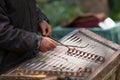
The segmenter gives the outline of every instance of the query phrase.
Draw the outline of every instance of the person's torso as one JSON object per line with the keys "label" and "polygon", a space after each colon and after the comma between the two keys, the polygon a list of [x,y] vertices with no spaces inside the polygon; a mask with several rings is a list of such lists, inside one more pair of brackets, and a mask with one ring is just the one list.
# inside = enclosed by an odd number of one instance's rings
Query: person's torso
{"label": "person's torso", "polygon": [[5,0],[5,3],[7,8],[7,12],[8,16],[10,19],[11,24],[15,27],[29,31],[36,32],[37,32],[37,20],[36,5],[36,1],[34,0]]}
{"label": "person's torso", "polygon": [[[5,6],[4,8],[6,12],[8,17],[9,17],[10,21],[10,25],[12,25],[15,27],[13,28],[18,28],[24,30],[32,32],[36,32],[37,34],[38,29],[37,20],[36,5],[36,4],[35,0],[1,0],[5,2]],[[6,64],[8,64],[8,61],[11,62],[15,60],[16,60],[22,56],[22,54],[20,53],[9,52],[9,51],[2,49],[0,49],[0,66],[1,68],[1,64],[5,64],[7,66]],[[7,59],[2,59],[5,58]],[[9,64],[11,64],[10,62]],[[3,61],[4,60],[6,61]]]}

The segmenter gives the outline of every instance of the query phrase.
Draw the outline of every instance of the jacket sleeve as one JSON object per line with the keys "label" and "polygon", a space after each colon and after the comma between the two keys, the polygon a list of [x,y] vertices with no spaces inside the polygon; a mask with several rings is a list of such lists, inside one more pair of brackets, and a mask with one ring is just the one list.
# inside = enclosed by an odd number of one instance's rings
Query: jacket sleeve
{"label": "jacket sleeve", "polygon": [[37,43],[40,39],[41,42],[42,37],[37,35],[38,34],[30,32],[20,29],[16,28],[12,25],[10,24],[10,20],[6,14],[5,9],[4,11],[3,7],[0,6],[0,49],[4,49],[9,51],[18,52],[30,51],[36,49],[37,45]]}
{"label": "jacket sleeve", "polygon": [[49,23],[49,21],[45,14],[39,9],[38,5],[36,5],[36,10],[38,17],[38,21],[39,23],[43,21],[44,20]]}

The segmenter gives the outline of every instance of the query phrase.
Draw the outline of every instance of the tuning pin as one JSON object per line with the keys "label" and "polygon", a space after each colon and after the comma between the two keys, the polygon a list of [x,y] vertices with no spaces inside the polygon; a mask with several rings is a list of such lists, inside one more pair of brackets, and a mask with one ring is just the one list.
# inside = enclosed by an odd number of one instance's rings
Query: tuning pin
{"label": "tuning pin", "polygon": [[21,71],[25,74],[29,74],[29,72],[30,71],[26,70]]}
{"label": "tuning pin", "polygon": [[105,58],[101,56],[99,58],[100,63],[101,62],[105,62]]}
{"label": "tuning pin", "polygon": [[86,52],[80,51],[79,54],[80,52],[79,58],[84,56]]}
{"label": "tuning pin", "polygon": [[61,75],[62,73],[62,71],[55,71],[56,75]]}
{"label": "tuning pin", "polygon": [[77,72],[77,75],[76,76],[80,77],[84,77],[84,73],[82,72]]}
{"label": "tuning pin", "polygon": [[37,75],[39,74],[39,71],[35,71],[34,74]]}
{"label": "tuning pin", "polygon": [[49,71],[50,75],[52,74],[53,75],[57,75],[59,73],[56,71]]}
{"label": "tuning pin", "polygon": [[69,55],[70,54],[73,52],[71,48],[68,48],[67,54]]}
{"label": "tuning pin", "polygon": [[82,70],[82,68],[80,66],[79,69],[76,71],[81,72]]}
{"label": "tuning pin", "polygon": [[100,56],[95,60],[98,62],[103,62],[101,63],[105,62],[105,58],[101,56]]}
{"label": "tuning pin", "polygon": [[94,55],[89,53],[88,52],[88,57],[86,58],[91,59],[91,57]]}
{"label": "tuning pin", "polygon": [[71,72],[68,72],[67,74],[68,76],[72,76]]}
{"label": "tuning pin", "polygon": [[18,71],[17,71],[16,75],[23,75],[22,71],[20,70]]}
{"label": "tuning pin", "polygon": [[29,74],[33,75],[31,74],[35,74],[35,71],[31,70],[30,69]]}
{"label": "tuning pin", "polygon": [[43,71],[39,71],[39,74],[45,74],[45,72]]}
{"label": "tuning pin", "polygon": [[99,56],[97,55],[92,55],[91,59],[94,60]]}
{"label": "tuning pin", "polygon": [[89,54],[87,53],[85,53],[84,58],[87,58]]}
{"label": "tuning pin", "polygon": [[86,73],[91,73],[92,71],[92,69],[90,68],[85,68],[84,71]]}
{"label": "tuning pin", "polygon": [[74,48],[72,50],[71,56],[75,55],[77,50]]}

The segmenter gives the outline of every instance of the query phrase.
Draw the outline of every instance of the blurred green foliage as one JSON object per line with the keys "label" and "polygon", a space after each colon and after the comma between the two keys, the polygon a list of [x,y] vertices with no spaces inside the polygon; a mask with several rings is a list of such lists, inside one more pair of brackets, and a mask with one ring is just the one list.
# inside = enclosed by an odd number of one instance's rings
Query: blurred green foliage
{"label": "blurred green foliage", "polygon": [[43,12],[46,14],[50,21],[50,23],[53,27],[56,26],[63,24],[64,22],[68,22],[72,20],[73,18],[77,16],[81,13],[82,13],[82,9],[81,11],[80,6],[77,6],[73,4],[67,4],[63,2],[60,0],[54,0],[50,2],[50,0],[38,0],[38,5],[39,3],[40,8],[42,11]]}
{"label": "blurred green foliage", "polygon": [[[68,3],[70,4],[65,3],[63,0],[37,0],[39,6],[43,13],[45,13],[48,18],[49,18],[50,22],[50,23],[53,27],[63,24],[65,22],[69,22],[74,19],[74,18],[80,14],[81,14],[85,13],[85,9],[81,8],[80,5],[72,4]],[[120,6],[120,0],[111,0],[112,2],[112,9],[111,7],[108,14],[110,18],[111,17],[114,21],[119,21],[120,19],[120,8],[119,10]]]}
{"label": "blurred green foliage", "polygon": [[109,15],[113,20],[117,21],[120,21],[120,0],[113,0],[112,3],[112,9],[111,7],[109,11]]}

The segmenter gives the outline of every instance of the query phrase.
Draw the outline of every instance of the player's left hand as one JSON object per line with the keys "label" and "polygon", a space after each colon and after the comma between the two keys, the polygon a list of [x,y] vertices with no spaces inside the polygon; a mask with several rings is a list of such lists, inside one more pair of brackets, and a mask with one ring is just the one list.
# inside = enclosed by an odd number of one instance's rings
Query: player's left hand
{"label": "player's left hand", "polygon": [[43,21],[39,24],[42,32],[42,34],[41,32],[42,36],[51,36],[52,32],[52,28],[50,24],[49,24],[45,21]]}

